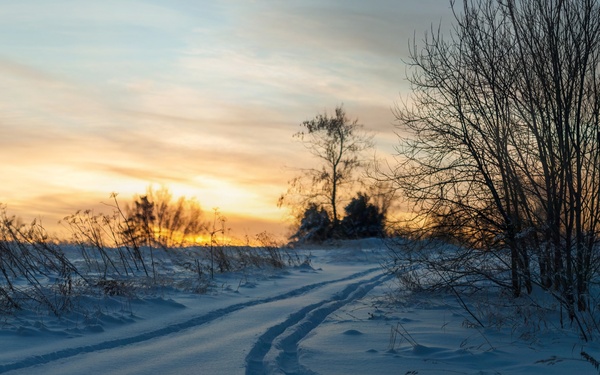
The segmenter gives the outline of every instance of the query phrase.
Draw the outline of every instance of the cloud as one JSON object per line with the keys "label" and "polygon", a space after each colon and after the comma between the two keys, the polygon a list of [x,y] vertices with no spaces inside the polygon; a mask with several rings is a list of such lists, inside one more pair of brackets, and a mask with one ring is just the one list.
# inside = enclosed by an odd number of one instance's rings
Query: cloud
{"label": "cloud", "polygon": [[5,45],[0,63],[0,149],[0,175],[10,176],[0,187],[0,199],[24,213],[38,210],[46,215],[89,202],[94,205],[114,190],[127,197],[142,192],[149,183],[167,185],[174,193],[197,197],[204,206],[216,206],[243,220],[275,221],[284,214],[275,207],[279,195],[295,172],[284,167],[310,167],[314,162],[302,146],[291,138],[301,122],[343,103],[350,117],[357,117],[390,150],[395,140],[391,108],[405,86],[402,59],[413,30],[425,30],[449,9],[437,0],[408,1],[401,4],[393,0],[361,1],[308,0],[300,2],[265,0],[258,2],[233,1],[156,3],[112,0],[101,2],[27,0],[4,5],[0,10],[0,44]]}

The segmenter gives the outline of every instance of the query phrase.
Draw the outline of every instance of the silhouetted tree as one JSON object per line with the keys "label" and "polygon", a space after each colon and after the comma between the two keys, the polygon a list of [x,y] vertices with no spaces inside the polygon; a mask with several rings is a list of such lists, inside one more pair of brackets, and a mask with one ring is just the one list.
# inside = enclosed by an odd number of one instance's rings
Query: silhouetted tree
{"label": "silhouetted tree", "polygon": [[196,238],[207,231],[208,225],[203,216],[203,212],[198,202],[194,199],[188,199],[182,196],[174,202],[168,189],[164,187],[155,192],[150,186],[145,195],[136,197],[132,206],[128,207],[126,216],[127,222],[127,238],[135,239],[139,245],[155,246],[157,245],[165,248],[183,246],[194,243]]}
{"label": "silhouetted tree", "polygon": [[342,220],[341,225],[344,235],[349,238],[357,238],[378,237],[384,235],[384,215],[377,206],[371,203],[369,197],[365,194],[359,192],[357,196],[345,207],[346,216]]}
{"label": "silhouetted tree", "polygon": [[155,244],[154,231],[154,225],[156,218],[154,214],[154,203],[149,200],[147,195],[136,197],[127,215],[127,229],[126,237],[133,239],[140,245],[151,246]]}
{"label": "silhouetted tree", "polygon": [[332,227],[328,212],[322,207],[314,203],[310,203],[304,211],[303,215],[300,221],[299,227],[297,231],[291,238],[301,242],[318,242],[323,241],[329,238],[331,234]]}
{"label": "silhouetted tree", "polygon": [[335,115],[319,114],[313,119],[302,123],[303,130],[293,136],[300,139],[312,155],[322,163],[318,168],[302,169],[302,175],[290,181],[288,191],[280,197],[279,205],[288,204],[298,207],[310,207],[309,203],[315,202],[327,209],[332,222],[332,226],[335,230],[339,223],[338,207],[342,190],[353,182],[355,172],[363,166],[362,153],[373,146],[372,137],[363,131],[363,126],[358,124],[358,120],[350,121],[341,105],[335,108]]}
{"label": "silhouetted tree", "polygon": [[[598,274],[597,244],[600,239],[600,84],[598,70],[600,63],[600,6],[597,1],[483,0],[464,1],[461,9],[455,13],[455,26],[450,36],[434,32],[425,38],[420,51],[415,43],[411,61],[413,73],[409,78],[413,92],[412,99],[396,111],[402,134],[406,135],[399,148],[402,161],[394,172],[393,180],[415,207],[424,224],[432,223],[447,234],[460,225],[462,245],[474,254],[495,254],[507,266],[508,281],[493,276],[497,285],[508,285],[515,296],[532,291],[533,283],[551,289],[568,310],[571,319],[577,319],[576,310],[583,311],[589,308],[589,284]],[[486,269],[474,267],[484,276]]]}
{"label": "silhouetted tree", "polygon": [[166,187],[163,187],[155,192],[151,187],[147,191],[147,195],[154,204],[154,213],[156,217],[154,229],[154,235],[157,242],[164,247],[172,247],[183,246],[194,243],[197,237],[208,231],[208,222],[204,217],[204,213],[198,201],[194,198],[180,197],[174,201],[172,195]]}

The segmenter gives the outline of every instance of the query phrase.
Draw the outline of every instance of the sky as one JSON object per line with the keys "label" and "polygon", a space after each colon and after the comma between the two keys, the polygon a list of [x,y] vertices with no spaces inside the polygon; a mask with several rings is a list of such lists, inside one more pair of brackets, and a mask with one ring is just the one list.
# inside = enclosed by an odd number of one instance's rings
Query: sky
{"label": "sky", "polygon": [[166,187],[176,196],[196,197],[209,216],[215,207],[226,216],[233,233],[242,236],[265,231],[277,234],[286,232],[286,210],[277,207],[277,200],[299,169],[316,165],[304,147],[292,138],[302,122],[343,104],[349,117],[358,119],[374,135],[379,155],[392,155],[396,139],[392,109],[410,90],[406,78],[409,40],[419,39],[432,26],[451,22],[450,1],[440,0],[245,0],[137,0],[23,0],[3,3],[0,7],[0,125],[0,202],[7,205],[8,213],[29,220],[39,218],[50,232],[61,232],[60,219],[83,208],[105,213],[113,191],[126,203],[136,194],[143,194],[148,186]]}

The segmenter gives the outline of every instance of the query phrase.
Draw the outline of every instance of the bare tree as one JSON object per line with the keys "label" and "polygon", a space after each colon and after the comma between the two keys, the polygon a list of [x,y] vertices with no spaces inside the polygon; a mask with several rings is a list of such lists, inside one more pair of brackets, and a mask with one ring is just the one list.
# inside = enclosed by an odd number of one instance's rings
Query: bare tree
{"label": "bare tree", "polygon": [[140,243],[149,246],[158,245],[165,248],[186,246],[194,244],[196,238],[208,232],[208,223],[204,218],[203,211],[197,200],[181,197],[174,202],[172,195],[165,186],[156,191],[152,187],[148,187],[145,195],[135,197],[133,204],[127,208],[127,218],[129,225],[130,236],[137,238]]}
{"label": "bare tree", "polygon": [[323,205],[331,215],[333,229],[337,228],[339,221],[338,207],[342,190],[353,182],[355,172],[363,166],[362,152],[373,146],[372,137],[363,131],[363,126],[356,120],[351,120],[347,117],[342,105],[335,108],[335,115],[319,114],[313,119],[302,123],[303,130],[293,136],[298,138],[312,155],[322,163],[318,168],[302,169],[302,175],[290,181],[288,192],[282,195],[278,205],[289,204],[299,207],[303,210],[311,204]]}
{"label": "bare tree", "polygon": [[589,283],[597,271],[594,249],[600,237],[600,83],[598,73],[600,62],[600,7],[596,1],[486,0],[464,0],[459,10],[451,0],[456,15],[452,34],[443,36],[434,30],[424,39],[422,49],[414,44],[411,58],[412,74],[409,78],[413,92],[411,101],[397,107],[396,112],[402,137],[399,148],[399,162],[392,172],[393,179],[413,205],[428,233],[433,229],[455,236],[463,245],[476,251],[491,250],[509,269],[510,281],[494,280],[509,286],[515,296],[531,291],[533,283],[555,291],[557,296],[568,308],[571,319],[576,319],[575,310],[583,311],[588,308]]}

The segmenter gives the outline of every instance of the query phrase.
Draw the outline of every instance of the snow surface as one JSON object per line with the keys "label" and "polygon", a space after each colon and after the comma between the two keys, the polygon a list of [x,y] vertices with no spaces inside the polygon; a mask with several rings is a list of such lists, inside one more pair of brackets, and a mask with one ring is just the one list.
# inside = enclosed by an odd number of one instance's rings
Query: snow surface
{"label": "snow surface", "polygon": [[471,325],[469,317],[452,296],[416,293],[400,290],[396,278],[384,272],[385,248],[379,242],[348,243],[336,248],[304,250],[312,263],[279,271],[220,275],[207,294],[189,294],[165,287],[152,297],[138,298],[107,297],[102,301],[82,298],[78,314],[56,319],[44,312],[22,313],[12,318],[5,318],[0,327],[0,373],[20,374],[402,374],[594,374],[599,372],[579,354],[583,351],[600,359],[600,347],[595,343],[583,343],[574,331],[545,321],[544,326],[526,335],[508,324],[484,329]]}

